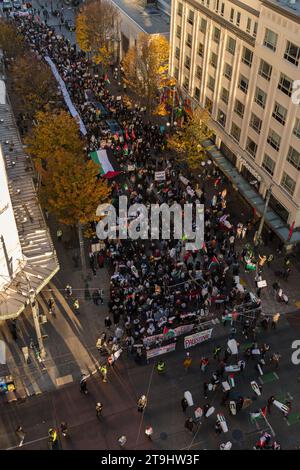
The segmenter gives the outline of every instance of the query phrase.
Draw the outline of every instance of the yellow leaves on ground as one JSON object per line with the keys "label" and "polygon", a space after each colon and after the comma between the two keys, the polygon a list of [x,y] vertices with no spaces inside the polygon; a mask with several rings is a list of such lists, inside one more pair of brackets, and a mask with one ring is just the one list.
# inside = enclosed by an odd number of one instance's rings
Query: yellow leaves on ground
{"label": "yellow leaves on ground", "polygon": [[146,102],[149,113],[153,106],[158,90],[162,85],[163,81],[167,79],[169,48],[169,44],[167,40],[164,36],[158,34],[151,36],[143,33],[139,35],[136,46],[129,49],[123,61],[123,65],[126,83],[136,95],[141,102]]}
{"label": "yellow leaves on ground", "polygon": [[183,155],[185,157],[190,168],[195,170],[199,167],[201,163],[206,157],[206,151],[202,144],[203,141],[210,138],[213,132],[209,129],[210,119],[209,113],[205,110],[197,109],[184,125],[183,128],[179,130],[168,139],[169,146],[179,154]]}

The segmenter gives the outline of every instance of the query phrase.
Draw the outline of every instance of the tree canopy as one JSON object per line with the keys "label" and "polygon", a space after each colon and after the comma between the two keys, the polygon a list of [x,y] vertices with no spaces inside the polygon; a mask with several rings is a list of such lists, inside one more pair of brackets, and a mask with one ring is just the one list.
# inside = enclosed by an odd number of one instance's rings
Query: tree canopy
{"label": "tree canopy", "polygon": [[209,126],[211,119],[207,110],[202,110],[198,108],[194,112],[192,117],[188,117],[188,119],[185,123],[182,128],[177,130],[168,140],[168,145],[180,155],[185,157],[189,166],[192,170],[196,170],[201,165],[201,161],[205,160],[206,156],[206,151],[202,144],[204,140],[208,139],[212,136],[212,132],[209,128]]}
{"label": "tree canopy", "polygon": [[25,49],[25,42],[23,37],[17,30],[14,24],[10,23],[6,20],[0,17],[0,48],[3,50],[5,57],[9,59],[14,58],[23,54]]}
{"label": "tree canopy", "polygon": [[90,54],[93,61],[97,64],[101,63],[105,69],[113,57],[114,45],[114,41],[119,40],[119,24],[118,11],[114,5],[108,0],[89,0],[81,8],[76,18],[76,38],[79,45],[82,50]]}
{"label": "tree canopy", "polygon": [[27,114],[30,119],[33,119],[36,111],[43,110],[51,107],[51,104],[56,104],[57,100],[57,85],[49,66],[43,61],[37,58],[35,54],[28,52],[26,54],[17,57],[12,67],[12,87],[18,98],[18,103],[22,111]]}
{"label": "tree canopy", "polygon": [[167,74],[168,70],[169,44],[166,38],[161,35],[149,35],[141,33],[138,38],[137,45],[129,49],[123,61],[123,65],[126,83],[136,95],[141,102],[146,102],[148,112],[151,112],[158,93],[161,88],[166,85],[168,78]]}

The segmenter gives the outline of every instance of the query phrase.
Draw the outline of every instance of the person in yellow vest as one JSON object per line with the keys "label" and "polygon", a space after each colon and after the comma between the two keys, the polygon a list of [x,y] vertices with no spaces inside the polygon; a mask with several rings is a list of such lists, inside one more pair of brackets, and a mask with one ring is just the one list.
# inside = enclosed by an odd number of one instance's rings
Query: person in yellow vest
{"label": "person in yellow vest", "polygon": [[165,372],[166,366],[165,362],[161,360],[160,359],[156,365],[157,372],[160,374],[163,374]]}
{"label": "person in yellow vest", "polygon": [[77,314],[81,313],[79,311],[80,304],[79,306],[79,300],[76,298],[73,303],[73,307],[75,310]]}
{"label": "person in yellow vest", "polygon": [[258,264],[260,267],[263,267],[267,259],[268,258],[264,255],[260,256],[262,255],[259,255],[259,259]]}
{"label": "person in yellow vest", "polygon": [[192,363],[192,358],[190,357],[190,353],[187,352],[186,355],[186,357],[183,363],[184,368],[186,372],[187,372],[190,367]]}
{"label": "person in yellow vest", "polygon": [[100,371],[102,375],[102,382],[105,383],[107,382],[107,367],[108,366],[104,365],[102,367],[101,365]]}
{"label": "person in yellow vest", "polygon": [[58,228],[56,233],[57,235],[57,240],[60,241],[62,240],[62,237],[63,233],[61,229],[62,228]]}

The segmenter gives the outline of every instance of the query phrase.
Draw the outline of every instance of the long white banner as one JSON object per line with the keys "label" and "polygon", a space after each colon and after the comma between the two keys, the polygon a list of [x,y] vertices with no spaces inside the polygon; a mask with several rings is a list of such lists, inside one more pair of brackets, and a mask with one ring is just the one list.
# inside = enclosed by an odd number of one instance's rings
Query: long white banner
{"label": "long white banner", "polygon": [[45,60],[49,65],[59,85],[63,95],[66,104],[72,117],[76,120],[79,125],[81,133],[84,135],[88,134],[85,126],[79,114],[73,104],[64,82],[59,73],[54,63],[50,58],[49,56],[45,56]]}

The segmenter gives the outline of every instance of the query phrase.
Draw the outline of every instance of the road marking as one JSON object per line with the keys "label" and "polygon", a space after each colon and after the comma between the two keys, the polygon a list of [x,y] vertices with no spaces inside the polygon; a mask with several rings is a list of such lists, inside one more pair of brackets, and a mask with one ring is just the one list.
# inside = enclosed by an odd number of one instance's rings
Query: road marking
{"label": "road marking", "polygon": [[72,382],[74,381],[73,377],[70,373],[69,375],[63,376],[56,378],[56,382],[57,386],[61,386]]}
{"label": "road marking", "polygon": [[[30,445],[37,442],[41,442],[40,441],[48,439],[48,436],[40,438],[39,438],[35,440],[30,441],[23,443],[24,444],[20,447],[23,447],[27,445]],[[17,446],[10,447],[6,449],[1,449],[4,450],[11,450],[15,449],[20,448],[18,444]]]}

